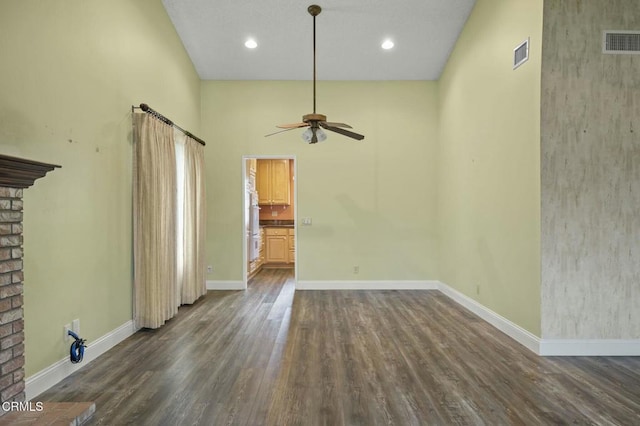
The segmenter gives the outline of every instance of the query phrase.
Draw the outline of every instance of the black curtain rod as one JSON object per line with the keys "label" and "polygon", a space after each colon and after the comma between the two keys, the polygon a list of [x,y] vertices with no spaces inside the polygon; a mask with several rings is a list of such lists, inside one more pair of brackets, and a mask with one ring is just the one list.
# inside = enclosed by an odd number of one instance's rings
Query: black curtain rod
{"label": "black curtain rod", "polygon": [[142,103],[138,106],[140,107],[132,106],[132,108],[137,108],[153,116],[163,122],[167,124],[176,128],[182,132],[187,136],[195,140],[202,145],[206,147],[206,142],[199,138],[188,131],[183,129],[177,125],[172,121],[163,115],[154,110],[144,103]]}

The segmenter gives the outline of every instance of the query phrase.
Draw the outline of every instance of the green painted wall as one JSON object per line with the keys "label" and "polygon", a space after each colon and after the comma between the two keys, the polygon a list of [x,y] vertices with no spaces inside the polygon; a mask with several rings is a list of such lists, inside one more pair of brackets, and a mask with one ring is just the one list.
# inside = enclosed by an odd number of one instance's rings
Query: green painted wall
{"label": "green painted wall", "polygon": [[83,337],[91,341],[132,319],[131,105],[146,102],[198,135],[200,104],[199,98],[200,82],[159,0],[111,1],[83,0],[4,0],[0,5],[0,51],[3,57],[0,71],[0,153],[63,165],[25,191],[24,236],[26,356],[26,375],[31,375],[66,356],[69,346],[63,343],[63,325],[79,317]]}
{"label": "green painted wall", "polygon": [[[439,279],[532,333],[540,336],[541,309],[540,258],[540,87],[541,75],[542,1],[478,0],[455,47],[439,83],[439,104],[440,124],[438,160],[438,216],[441,258]],[[516,70],[512,69],[513,49],[528,37],[531,39],[529,61]]]}
{"label": "green painted wall", "polygon": [[[275,124],[300,121],[303,114],[312,112],[312,86],[310,82],[275,82],[207,81],[202,83],[202,134],[211,144],[206,151],[209,220],[207,241],[208,263],[214,265],[214,273],[208,276],[208,280],[242,280],[242,155],[295,155],[297,159],[298,217],[313,217],[313,226],[298,228],[298,280],[414,280],[437,279],[436,205],[437,91],[436,82],[318,82],[317,111],[327,115],[329,121],[345,121],[367,137],[360,142],[332,133],[325,143],[306,145],[300,138],[302,131],[295,130],[267,138],[263,135],[276,130]],[[353,274],[354,265],[360,266],[360,274]]]}

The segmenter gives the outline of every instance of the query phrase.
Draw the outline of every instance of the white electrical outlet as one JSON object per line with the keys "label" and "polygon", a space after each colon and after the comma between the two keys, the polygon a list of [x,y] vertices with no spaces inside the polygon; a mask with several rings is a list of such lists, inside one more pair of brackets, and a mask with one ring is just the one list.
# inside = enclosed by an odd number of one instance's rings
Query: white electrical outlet
{"label": "white electrical outlet", "polygon": [[213,267],[212,265],[208,265],[207,268],[207,273],[212,273],[213,271]]}
{"label": "white electrical outlet", "polygon": [[354,274],[358,274],[359,272],[359,265],[358,267],[357,265],[353,267],[353,272]]}
{"label": "white electrical outlet", "polygon": [[72,330],[75,334],[79,336],[80,334],[80,320],[78,319],[74,319],[71,324]]}
{"label": "white electrical outlet", "polygon": [[71,324],[67,324],[65,325],[64,326],[64,340],[67,341],[74,339],[67,333],[71,330]]}

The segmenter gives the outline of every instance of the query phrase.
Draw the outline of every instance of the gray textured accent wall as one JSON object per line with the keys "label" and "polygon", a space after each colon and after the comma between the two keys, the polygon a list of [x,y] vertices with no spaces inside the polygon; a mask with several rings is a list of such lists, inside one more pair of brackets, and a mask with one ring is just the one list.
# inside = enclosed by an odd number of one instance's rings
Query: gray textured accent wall
{"label": "gray textured accent wall", "polygon": [[640,0],[544,0],[541,112],[541,197],[542,337],[548,339],[640,339],[640,55],[611,55],[602,53],[602,30],[640,30]]}

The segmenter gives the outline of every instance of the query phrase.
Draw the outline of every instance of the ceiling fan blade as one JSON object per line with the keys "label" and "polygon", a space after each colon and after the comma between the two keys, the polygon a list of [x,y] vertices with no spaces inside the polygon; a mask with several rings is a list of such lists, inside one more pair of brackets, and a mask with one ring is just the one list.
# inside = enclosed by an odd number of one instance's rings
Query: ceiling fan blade
{"label": "ceiling fan blade", "polygon": [[333,127],[351,128],[353,127],[349,125],[344,123],[332,122],[325,122],[326,125]]}
{"label": "ceiling fan blade", "polygon": [[274,135],[285,132],[296,129],[296,127],[291,127],[293,128],[289,128],[282,130],[281,130],[265,135],[265,137],[271,136]]}
{"label": "ceiling fan blade", "polygon": [[364,135],[359,134],[341,128],[335,127],[330,126],[323,122],[320,122],[319,125],[325,129],[331,131],[344,135],[357,140],[361,140],[364,139]]}
{"label": "ceiling fan blade", "polygon": [[285,129],[296,128],[306,127],[310,125],[307,123],[302,122],[302,123],[282,124],[276,126],[276,127]]}

